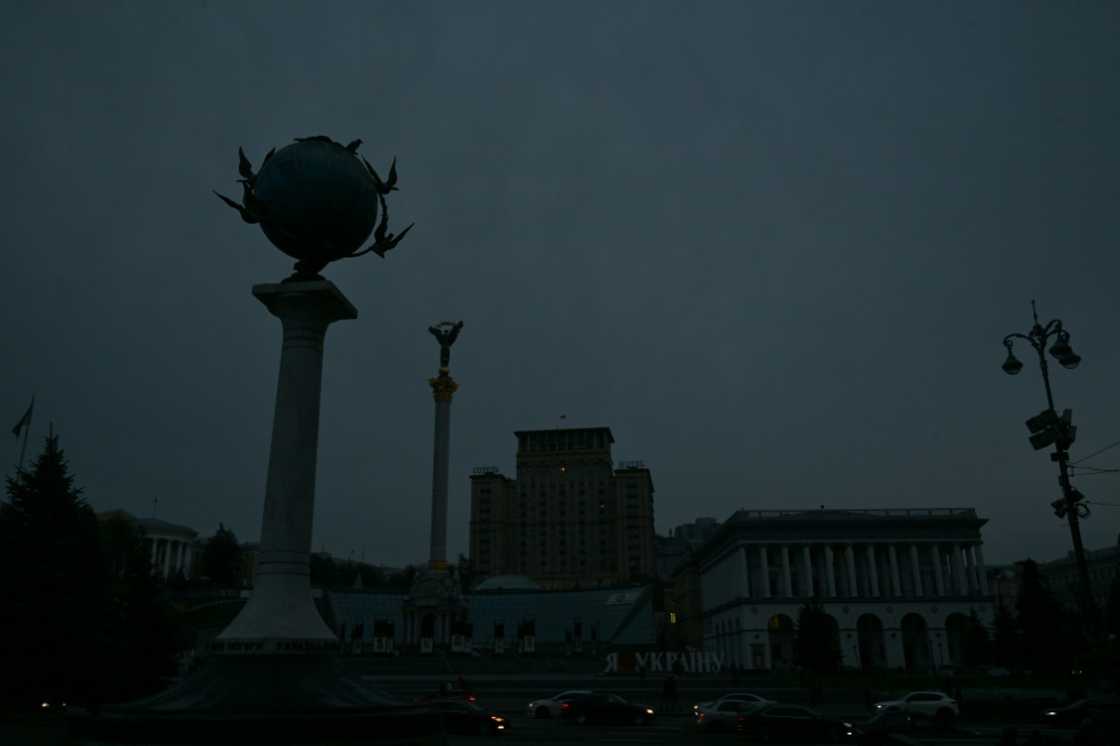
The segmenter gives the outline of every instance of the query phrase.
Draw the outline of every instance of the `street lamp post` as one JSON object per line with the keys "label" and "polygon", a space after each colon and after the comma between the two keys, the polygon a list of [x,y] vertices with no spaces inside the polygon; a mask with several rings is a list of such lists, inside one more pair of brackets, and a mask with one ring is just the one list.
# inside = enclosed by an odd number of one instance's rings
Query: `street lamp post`
{"label": "street lamp post", "polygon": [[1078,601],[1082,611],[1084,625],[1091,635],[1096,633],[1096,612],[1090,585],[1090,579],[1080,529],[1080,519],[1089,515],[1088,506],[1080,502],[1085,498],[1070,482],[1068,463],[1069,449],[1076,437],[1076,427],[1071,423],[1072,413],[1068,408],[1060,417],[1055,410],[1045,346],[1051,338],[1056,338],[1049,352],[1065,369],[1075,369],[1082,359],[1069,346],[1070,335],[1059,319],[1052,320],[1044,326],[1039,323],[1034,301],[1032,301],[1033,326],[1027,334],[1011,333],[1004,338],[1003,343],[1007,350],[1007,357],[1001,368],[1009,375],[1017,375],[1024,365],[1014,356],[1012,349],[1015,339],[1026,340],[1037,353],[1049,408],[1026,422],[1031,434],[1030,441],[1036,450],[1053,444],[1055,449],[1050,459],[1058,463],[1062,498],[1052,503],[1058,517],[1066,517],[1069,524],[1079,578],[1078,589]]}

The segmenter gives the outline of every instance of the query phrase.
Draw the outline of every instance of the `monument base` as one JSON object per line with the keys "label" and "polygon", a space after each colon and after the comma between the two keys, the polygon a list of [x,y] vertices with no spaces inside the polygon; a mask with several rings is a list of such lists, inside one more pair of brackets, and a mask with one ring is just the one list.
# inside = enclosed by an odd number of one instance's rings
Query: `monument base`
{"label": "monument base", "polygon": [[102,707],[96,713],[73,709],[67,717],[68,730],[80,743],[115,744],[309,743],[328,744],[357,742],[398,743],[429,743],[439,735],[439,720],[424,706],[407,703],[338,672],[334,654],[309,654],[301,655],[212,655],[199,669],[165,692],[130,703]]}

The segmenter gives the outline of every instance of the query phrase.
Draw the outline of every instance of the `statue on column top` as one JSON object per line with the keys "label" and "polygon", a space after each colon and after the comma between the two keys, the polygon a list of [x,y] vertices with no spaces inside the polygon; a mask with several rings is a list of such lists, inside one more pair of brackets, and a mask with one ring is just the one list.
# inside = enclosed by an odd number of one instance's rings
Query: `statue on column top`
{"label": "statue on column top", "polygon": [[449,369],[450,349],[457,338],[463,326],[463,321],[455,322],[444,321],[434,326],[429,327],[428,330],[438,341],[441,349],[440,366],[441,369]]}

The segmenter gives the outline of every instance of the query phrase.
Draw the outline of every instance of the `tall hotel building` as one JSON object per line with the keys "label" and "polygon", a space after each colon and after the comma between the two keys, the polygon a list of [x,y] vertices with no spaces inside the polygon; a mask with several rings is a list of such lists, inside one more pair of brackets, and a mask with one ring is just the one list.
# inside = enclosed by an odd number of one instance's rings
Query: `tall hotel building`
{"label": "tall hotel building", "polygon": [[639,462],[623,462],[615,469],[610,449],[614,440],[608,427],[517,431],[516,479],[505,477],[494,467],[476,467],[471,477],[470,555],[473,567],[480,576],[527,575],[543,586],[556,588],[630,581],[655,575],[653,485],[649,470]]}

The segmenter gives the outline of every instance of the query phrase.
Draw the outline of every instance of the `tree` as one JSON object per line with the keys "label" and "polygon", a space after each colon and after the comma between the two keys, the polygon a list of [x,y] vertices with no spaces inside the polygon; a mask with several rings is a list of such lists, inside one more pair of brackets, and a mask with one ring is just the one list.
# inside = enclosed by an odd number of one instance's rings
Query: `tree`
{"label": "tree", "polygon": [[1017,623],[1013,614],[1007,607],[1001,604],[997,610],[994,622],[993,656],[996,664],[1005,667],[1017,666],[1021,660],[1021,647],[1020,634]]}
{"label": "tree", "polygon": [[1120,639],[1120,569],[1114,575],[1111,584],[1105,610],[1105,631],[1106,637],[1109,635],[1115,635]]}
{"label": "tree", "polygon": [[26,704],[42,702],[89,702],[96,689],[99,625],[84,623],[99,616],[105,605],[106,582],[99,558],[97,520],[75,485],[57,436],[51,436],[32,468],[6,480],[10,502],[0,509],[0,583],[6,599],[0,606],[0,679],[10,702]]}
{"label": "tree", "polygon": [[800,609],[796,631],[795,645],[797,662],[805,670],[814,673],[829,673],[838,670],[842,657],[834,621],[825,611],[818,599],[814,598]]}
{"label": "tree", "polygon": [[1022,632],[1022,658],[1032,669],[1053,672],[1067,668],[1073,652],[1068,627],[1063,618],[1062,609],[1050,591],[1043,585],[1037,563],[1029,559],[1022,563],[1017,601],[1017,623]]}
{"label": "tree", "polygon": [[158,579],[151,571],[151,560],[142,530],[132,521],[118,515],[101,520],[99,528],[99,543],[105,576],[108,580],[110,604],[101,618],[104,657],[111,664],[105,666],[99,690],[106,701],[124,701],[159,691],[176,671],[178,654],[189,644],[186,628],[161,590]]}
{"label": "tree", "polygon": [[992,656],[992,644],[988,631],[979,618],[974,608],[970,613],[965,629],[963,650],[965,666],[975,666],[990,663]]}
{"label": "tree", "polygon": [[235,588],[239,587],[241,572],[240,546],[234,533],[226,529],[220,522],[218,530],[207,542],[204,548],[201,560],[202,574],[208,577],[217,585],[224,588]]}

